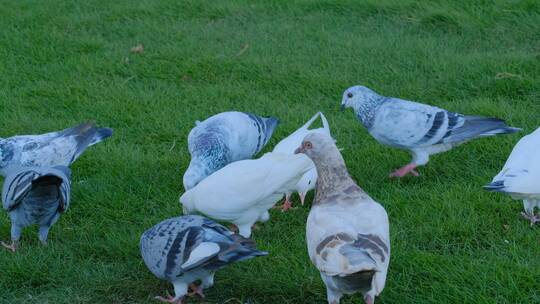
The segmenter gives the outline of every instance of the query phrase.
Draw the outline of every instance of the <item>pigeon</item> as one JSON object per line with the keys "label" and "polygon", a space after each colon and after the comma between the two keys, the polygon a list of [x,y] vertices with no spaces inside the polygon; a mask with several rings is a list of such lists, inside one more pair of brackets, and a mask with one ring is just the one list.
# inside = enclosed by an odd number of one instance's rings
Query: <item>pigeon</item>
{"label": "pigeon", "polygon": [[251,158],[263,149],[270,139],[275,129],[279,123],[279,119],[272,117],[261,117],[250,113],[238,112],[225,112],[214,115],[202,122],[196,122],[196,126],[190,132],[188,136],[188,146],[191,157],[190,164],[183,177],[183,183],[186,191],[194,187],[202,180],[211,174],[232,162]]}
{"label": "pigeon", "polygon": [[364,86],[354,86],[344,91],[341,108],[352,108],[360,122],[379,143],[401,149],[409,150],[412,155],[412,162],[390,174],[391,177],[403,177],[410,173],[416,176],[420,175],[415,169],[428,163],[430,155],[445,152],[456,146],[476,138],[504,134],[516,133],[522,129],[507,126],[503,119],[463,115],[458,113],[450,112],[440,108],[411,101],[383,96]]}
{"label": "pigeon", "polygon": [[237,226],[241,235],[250,238],[252,225],[256,222],[266,222],[270,218],[268,211],[283,197],[284,193],[291,192],[304,173],[310,170],[312,163],[306,155],[292,155],[272,152],[264,154],[261,158],[252,160],[245,160],[234,162],[217,171],[203,180],[196,186],[183,194],[180,198],[180,202],[183,206],[184,214],[200,213],[216,220],[231,222]]}
{"label": "pigeon", "polygon": [[501,172],[494,178],[492,182],[484,187],[487,191],[495,191],[508,194],[515,199],[523,200],[524,209],[523,216],[531,222],[531,226],[540,221],[540,216],[534,214],[534,207],[540,208],[540,156],[538,152],[540,145],[540,127],[537,130],[521,139],[515,146]]}
{"label": "pigeon", "polygon": [[2,197],[3,209],[8,212],[11,220],[11,233],[12,243],[9,245],[3,242],[1,244],[5,247],[15,252],[18,246],[23,228],[36,223],[39,227],[38,238],[43,245],[47,245],[47,239],[50,228],[69,207],[70,197],[70,171],[68,167],[64,166],[56,166],[54,167],[21,167],[9,173],[4,182],[2,193]]}
{"label": "pigeon", "polygon": [[384,288],[389,264],[390,253],[389,221],[385,209],[368,195],[354,182],[348,173],[345,163],[334,142],[329,136],[315,133],[307,135],[303,142],[296,152],[306,154],[315,163],[318,173],[315,198],[307,220],[306,233],[308,253],[312,262],[320,272],[321,277],[326,286],[328,303],[333,304],[338,304],[344,294],[362,293],[365,303],[373,304],[375,296],[379,295]]}
{"label": "pigeon", "polygon": [[[293,154],[295,149],[299,146],[306,135],[312,133],[322,133],[331,136],[329,124],[325,116],[320,112],[318,112],[309,120],[305,124],[290,135],[278,143],[273,150],[273,152],[278,152],[282,153]],[[294,189],[299,194],[302,206],[304,205],[305,197],[310,190],[314,189],[317,178],[317,173],[314,164],[311,169],[303,176]],[[285,193],[285,201],[282,207],[282,211],[286,211],[292,207],[292,204],[290,200],[291,193]],[[322,122],[323,128],[308,129],[319,116]]]}
{"label": "pigeon", "polygon": [[[173,284],[175,296],[159,297],[155,298],[164,302],[180,304],[190,288],[197,294],[204,296],[201,290],[211,287],[214,283],[214,275],[216,271],[234,262],[246,260],[254,257],[267,255],[267,252],[259,251],[255,248],[255,243],[251,240],[235,234],[223,226],[209,219],[195,215],[189,215],[172,218],[161,222],[143,233],[140,240],[140,246],[141,254],[146,265],[153,274],[160,279],[168,281]],[[200,287],[192,283],[200,279],[202,283]]]}
{"label": "pigeon", "polygon": [[0,174],[4,176],[10,171],[10,167],[43,167],[68,166],[76,160],[88,147],[98,143],[111,136],[113,132],[110,128],[97,128],[93,122],[88,122],[77,126],[61,131],[38,135],[28,135],[16,136],[4,139],[0,138]]}

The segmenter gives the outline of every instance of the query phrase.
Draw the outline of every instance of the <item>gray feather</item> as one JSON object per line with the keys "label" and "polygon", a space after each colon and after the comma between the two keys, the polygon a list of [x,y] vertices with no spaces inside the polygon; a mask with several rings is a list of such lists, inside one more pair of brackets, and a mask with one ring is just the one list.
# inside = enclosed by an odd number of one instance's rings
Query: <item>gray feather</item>
{"label": "gray feather", "polygon": [[262,117],[250,113],[236,112],[225,112],[213,116],[202,122],[197,123],[188,136],[188,146],[191,157],[191,161],[189,166],[184,175],[183,182],[186,190],[191,189],[201,180],[230,163],[235,161],[252,158],[256,154],[261,151],[270,139],[275,129],[279,122],[276,118],[270,117]]}
{"label": "gray feather", "polygon": [[41,167],[68,166],[73,162],[90,146],[98,143],[112,135],[112,130],[107,128],[97,128],[94,124],[89,122],[67,129],[61,131],[37,135],[28,135],[16,136],[4,139],[0,139],[0,172],[3,176],[8,175],[11,168],[26,167]]}
{"label": "gray feather", "polygon": [[[59,166],[52,168],[48,167],[22,168],[15,170],[9,175],[5,179],[2,192],[2,199],[3,207],[9,214],[12,222],[12,226],[18,228],[11,231],[18,231],[11,237],[17,241],[20,236],[20,229],[30,225],[35,224],[46,228],[47,234],[49,228],[54,224],[60,215],[68,209],[70,200],[70,172],[68,168]],[[45,241],[47,235],[45,234],[42,241]]]}
{"label": "gray feather", "polygon": [[[268,254],[255,249],[250,240],[235,234],[223,226],[201,216],[189,215],[165,220],[146,231],[142,234],[140,244],[141,254],[145,263],[151,272],[159,278],[172,281],[191,272],[202,270],[209,271],[215,271],[233,262]],[[187,268],[180,267],[188,260],[193,250],[203,242],[211,242],[217,244],[220,248],[218,252],[204,258]]]}

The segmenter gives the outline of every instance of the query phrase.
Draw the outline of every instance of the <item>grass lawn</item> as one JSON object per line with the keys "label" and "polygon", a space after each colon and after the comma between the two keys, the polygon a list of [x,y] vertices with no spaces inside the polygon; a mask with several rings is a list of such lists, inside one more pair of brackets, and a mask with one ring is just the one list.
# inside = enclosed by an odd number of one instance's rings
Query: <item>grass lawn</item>
{"label": "grass lawn", "polygon": [[[172,287],[154,277],[143,264],[138,247],[140,233],[162,220],[180,214],[181,177],[188,164],[187,135],[195,122],[222,111],[237,110],[275,116],[282,119],[266,151],[321,109],[327,117],[352,175],[363,189],[384,205],[391,219],[392,256],[386,288],[376,303],[540,303],[540,227],[531,228],[518,214],[523,205],[503,195],[484,192],[481,187],[497,174],[518,138],[540,126],[540,1],[440,1],[421,3],[406,1],[174,1],[2,1],[0,8],[0,136],[53,131],[91,120],[115,129],[114,137],[90,149],[73,166],[72,206],[51,230],[49,247],[39,246],[36,226],[25,230],[20,251],[15,254],[0,250],[0,302],[6,303],[156,303],[153,297]],[[359,124],[351,111],[339,112],[342,91],[355,83],[366,85],[382,94],[421,101],[462,113],[498,116],[525,130],[521,134],[477,140],[434,158],[418,178],[390,180],[387,173],[409,161],[409,153],[380,146]],[[310,206],[284,213],[272,210],[272,219],[253,234],[260,248],[271,255],[234,265],[219,272],[205,300],[191,299],[188,303],[326,303],[325,289],[316,269],[310,264],[305,244],[305,222]],[[0,213],[0,239],[8,240],[10,225],[7,213]],[[345,298],[344,303],[362,303],[359,295]],[[129,51],[139,43],[145,47],[141,53]]]}

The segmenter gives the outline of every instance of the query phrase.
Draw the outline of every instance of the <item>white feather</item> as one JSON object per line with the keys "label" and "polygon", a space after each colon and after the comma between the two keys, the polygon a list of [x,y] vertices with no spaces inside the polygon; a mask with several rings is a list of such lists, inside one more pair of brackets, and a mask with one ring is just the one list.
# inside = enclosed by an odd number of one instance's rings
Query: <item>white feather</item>
{"label": "white feather", "polygon": [[282,198],[284,193],[292,190],[303,174],[309,170],[313,164],[309,158],[303,154],[293,155],[278,153],[268,153],[256,160],[243,160],[232,163],[217,171],[203,180],[196,186],[185,193],[180,197],[180,201],[187,213],[199,212],[217,220],[229,221],[240,227],[240,234],[249,238],[251,232],[251,227],[258,219],[266,217],[265,212],[274,206],[276,202]]}
{"label": "white feather", "polygon": [[204,260],[217,254],[221,250],[218,244],[210,242],[202,242],[196,248],[192,250],[187,261],[181,265],[181,268],[187,268],[197,263],[202,260]]}
{"label": "white feather", "polygon": [[[319,133],[327,135],[331,137],[330,127],[326,118],[322,112],[317,112],[313,117],[308,120],[305,124],[287,137],[279,142],[274,148],[273,152],[279,152],[289,154],[293,154],[296,149],[300,146],[303,140],[308,134],[315,133]],[[314,163],[311,169],[306,173],[302,177],[294,188],[294,191],[305,194],[316,187],[317,173]],[[318,117],[320,117],[322,122],[323,128],[309,129],[311,125],[315,122]]]}
{"label": "white feather", "polygon": [[540,128],[521,139],[515,146],[502,170],[492,181],[503,181],[505,186],[503,191],[511,194],[516,198],[525,198],[540,199],[540,154],[538,153],[540,146]]}

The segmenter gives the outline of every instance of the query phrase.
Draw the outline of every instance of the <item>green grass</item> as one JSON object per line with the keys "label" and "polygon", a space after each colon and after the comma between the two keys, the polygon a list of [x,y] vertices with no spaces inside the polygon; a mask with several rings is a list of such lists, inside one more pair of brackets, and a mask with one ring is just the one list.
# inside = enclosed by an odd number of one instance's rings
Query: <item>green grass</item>
{"label": "green grass", "polygon": [[[189,161],[185,138],[196,121],[222,111],[238,110],[279,117],[282,122],[268,146],[268,150],[319,110],[326,114],[353,178],[387,209],[391,220],[392,258],[386,288],[376,303],[540,303],[540,231],[519,218],[522,205],[503,195],[487,193],[480,189],[499,171],[517,139],[540,125],[540,1],[437,1],[423,3],[393,0],[375,1],[175,1],[20,1],[1,1],[0,18],[0,136],[47,132],[90,120],[115,129],[114,137],[91,149],[73,165],[72,207],[51,230],[49,247],[40,247],[34,227],[25,230],[20,251],[15,254],[0,250],[0,302],[11,303],[156,303],[152,298],[171,287],[148,272],[139,255],[138,242],[141,232],[162,220],[180,214],[181,177]],[[357,122],[351,111],[338,112],[342,91],[353,84],[366,85],[385,95],[421,101],[463,113],[498,116],[525,130],[522,134],[477,140],[435,158],[421,171],[422,177],[398,181],[387,179],[387,173],[409,161],[409,154],[378,145]],[[304,238],[308,206],[285,213],[272,211],[272,219],[253,234],[260,248],[271,252],[267,257],[236,264],[219,272],[206,300],[188,300],[193,303],[325,303],[325,287],[308,259]],[[0,216],[0,240],[9,238],[9,219],[3,212]],[[130,53],[130,47],[143,43],[144,53]],[[361,303],[359,295],[346,298],[342,303]]]}

